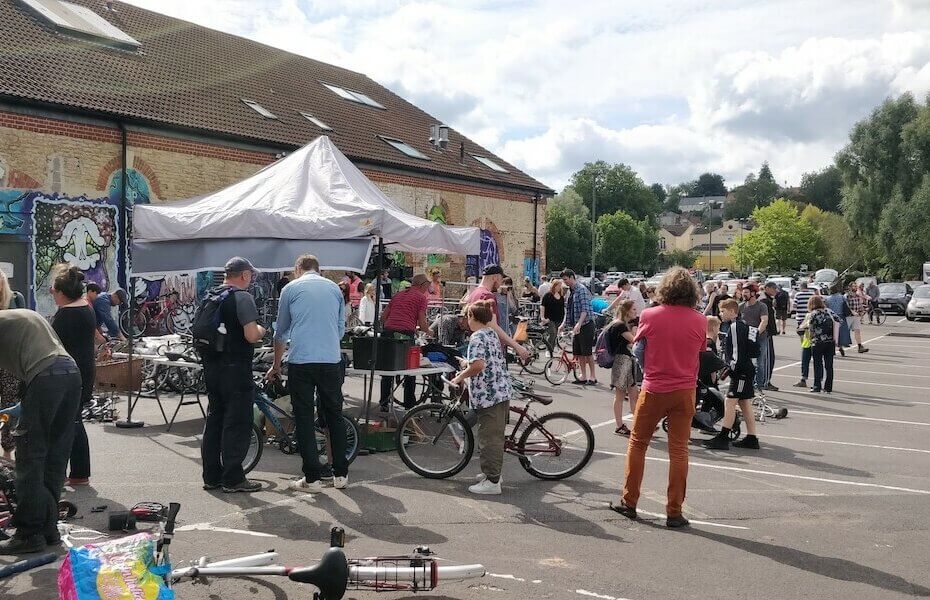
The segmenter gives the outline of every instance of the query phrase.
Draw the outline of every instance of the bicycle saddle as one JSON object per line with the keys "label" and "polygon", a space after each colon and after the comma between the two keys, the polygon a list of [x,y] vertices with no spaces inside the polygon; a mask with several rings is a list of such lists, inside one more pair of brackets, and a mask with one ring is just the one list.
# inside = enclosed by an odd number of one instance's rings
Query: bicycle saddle
{"label": "bicycle saddle", "polygon": [[340,600],[344,595],[348,582],[349,572],[347,560],[342,550],[338,548],[331,548],[324,553],[320,562],[313,567],[294,569],[287,576],[293,581],[315,585],[320,591],[320,597],[324,600]]}
{"label": "bicycle saddle", "polygon": [[188,362],[198,364],[201,362],[198,358],[192,357],[184,354],[173,352],[166,352],[165,355],[169,360],[174,361]]}
{"label": "bicycle saddle", "polygon": [[549,396],[545,396],[525,391],[520,391],[522,397],[527,399],[531,401],[535,401],[540,403],[541,405],[546,406],[550,405],[553,401],[553,398]]}

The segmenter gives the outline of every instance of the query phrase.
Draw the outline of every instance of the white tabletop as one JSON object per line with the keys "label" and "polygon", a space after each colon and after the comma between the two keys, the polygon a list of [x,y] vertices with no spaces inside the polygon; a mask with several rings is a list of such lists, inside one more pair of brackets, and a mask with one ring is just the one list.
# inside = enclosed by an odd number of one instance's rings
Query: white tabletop
{"label": "white tabletop", "polygon": [[[423,367],[415,369],[386,371],[380,370],[375,370],[373,374],[383,376],[420,376],[442,374],[456,371],[449,364],[435,364],[430,367]],[[347,373],[366,375],[371,373],[371,369],[346,368]]]}

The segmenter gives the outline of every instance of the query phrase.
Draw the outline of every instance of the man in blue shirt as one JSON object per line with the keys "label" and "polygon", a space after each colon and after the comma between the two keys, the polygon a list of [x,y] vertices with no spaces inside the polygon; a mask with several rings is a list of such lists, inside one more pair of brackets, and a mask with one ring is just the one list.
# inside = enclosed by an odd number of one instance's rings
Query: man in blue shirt
{"label": "man in blue shirt", "polygon": [[566,286],[570,288],[571,294],[566,303],[565,317],[559,331],[571,326],[573,337],[573,353],[580,363],[581,377],[573,382],[582,385],[597,385],[593,351],[595,340],[595,329],[593,318],[592,296],[590,291],[578,281],[574,272],[568,268],[561,272],[561,277]]}
{"label": "man in blue shirt", "polygon": [[117,338],[122,341],[126,340],[112,314],[112,308],[126,303],[127,295],[125,291],[118,288],[112,292],[101,292],[100,286],[95,283],[88,283],[86,287],[86,299],[92,306],[97,320],[98,328],[108,339]]}
{"label": "man in blue shirt", "polygon": [[[274,362],[267,377],[271,380],[280,374],[285,347],[289,344],[288,359],[288,382],[293,408],[298,447],[301,454],[303,477],[289,484],[292,490],[318,494],[326,484],[341,490],[347,486],[346,434],[342,422],[344,369],[341,359],[340,342],[345,332],[345,307],[342,293],[337,284],[321,276],[318,259],[310,254],[297,258],[294,271],[297,278],[286,285],[280,295],[275,335]],[[331,476],[320,466],[314,426],[314,410],[318,395],[321,416],[330,436],[332,469]]]}

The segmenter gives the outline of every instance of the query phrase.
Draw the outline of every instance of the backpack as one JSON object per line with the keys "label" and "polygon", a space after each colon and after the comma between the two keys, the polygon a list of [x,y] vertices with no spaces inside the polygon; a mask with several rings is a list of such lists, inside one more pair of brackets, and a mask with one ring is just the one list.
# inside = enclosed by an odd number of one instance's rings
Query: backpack
{"label": "backpack", "polygon": [[615,360],[615,355],[610,352],[607,341],[608,331],[609,328],[602,329],[597,338],[594,352],[596,362],[600,367],[608,369],[613,367]]}
{"label": "backpack", "polygon": [[195,314],[190,330],[193,340],[194,348],[201,353],[221,353],[227,349],[226,334],[225,328],[221,332],[222,318],[222,306],[224,301],[238,290],[231,288],[223,290],[216,288],[207,293]]}

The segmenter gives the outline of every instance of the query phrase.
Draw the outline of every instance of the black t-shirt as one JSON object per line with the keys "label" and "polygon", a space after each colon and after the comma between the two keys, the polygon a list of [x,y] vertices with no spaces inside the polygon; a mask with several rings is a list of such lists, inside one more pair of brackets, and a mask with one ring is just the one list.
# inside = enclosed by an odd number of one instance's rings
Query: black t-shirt
{"label": "black t-shirt", "polygon": [[712,302],[711,314],[714,316],[719,316],[719,306],[720,302],[726,299],[728,299],[731,297],[725,292],[718,292],[715,296]]}
{"label": "black t-shirt", "polygon": [[607,338],[606,338],[608,350],[614,355],[621,354],[631,356],[628,340],[622,334],[630,331],[629,327],[625,323],[617,321],[609,325],[606,331]]}
{"label": "black t-shirt", "polygon": [[776,322],[776,318],[773,299],[765,294],[763,294],[763,297],[759,300],[766,305],[768,312],[768,319],[766,332],[770,335],[778,335],[778,330]]}
{"label": "black t-shirt", "polygon": [[556,298],[551,292],[546,294],[545,294],[541,301],[541,305],[545,310],[545,316],[548,320],[558,324],[564,320],[565,310],[565,297]]}
{"label": "black t-shirt", "polygon": [[789,302],[790,298],[788,292],[783,289],[779,289],[775,296],[774,304],[776,309],[780,311],[789,311]]}
{"label": "black t-shirt", "polygon": [[228,289],[234,289],[222,304],[222,322],[226,325],[227,335],[227,351],[231,358],[252,360],[254,353],[253,344],[247,341],[244,334],[244,325],[258,320],[258,313],[253,296],[246,291],[228,286],[221,286],[216,290],[216,294]]}
{"label": "black t-shirt", "polygon": [[80,371],[82,379],[82,403],[90,402],[95,376],[95,333],[97,325],[94,310],[90,305],[60,308],[53,318],[52,327],[58,336],[65,349],[74,360]]}

